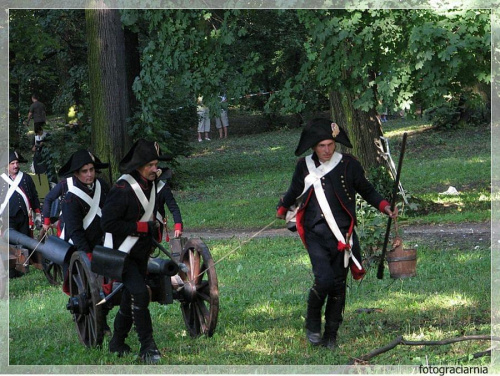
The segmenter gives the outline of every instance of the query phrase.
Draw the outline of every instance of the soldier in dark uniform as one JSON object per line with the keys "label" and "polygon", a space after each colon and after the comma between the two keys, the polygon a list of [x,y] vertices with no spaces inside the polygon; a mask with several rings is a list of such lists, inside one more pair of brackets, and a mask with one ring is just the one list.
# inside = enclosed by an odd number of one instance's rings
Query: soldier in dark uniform
{"label": "soldier in dark uniform", "polygon": [[[60,236],[61,232],[64,227],[64,220],[61,211],[62,202],[64,202],[66,194],[68,191],[68,179],[75,181],[76,177],[73,170],[71,163],[81,164],[76,160],[83,159],[88,160],[86,154],[90,153],[85,150],[80,150],[79,152],[74,154],[68,162],[60,169],[59,174],[61,179],[49,192],[45,197],[42,212],[44,230],[47,231],[52,223],[58,221],[57,235]],[[92,155],[95,160],[93,163],[96,177],[102,168],[106,168],[110,165],[107,163],[102,163],[98,157],[94,155]],[[109,191],[109,187],[106,182],[99,178],[94,178],[99,180],[101,185],[106,188],[106,192]],[[101,232],[100,227],[98,232]]]}
{"label": "soldier in dark uniform", "polygon": [[152,322],[149,309],[149,293],[145,282],[148,260],[154,248],[152,236],[161,241],[160,224],[156,218],[158,207],[158,200],[156,196],[156,184],[158,165],[158,161],[172,159],[165,155],[161,155],[158,143],[140,139],[132,147],[119,164],[119,168],[122,175],[111,189],[103,208],[101,224],[103,229],[106,233],[105,246],[119,250],[128,254],[124,267],[122,279],[124,286],[119,310],[115,318],[113,336],[109,344],[109,351],[121,356],[132,349],[124,342],[134,322],[141,346],[139,355],[142,360],[148,363],[156,363],[160,360],[161,356],[153,337]]}
{"label": "soldier in dark uniform", "polygon": [[71,156],[69,160],[59,171],[59,176],[64,176],[73,175],[63,180],[67,190],[62,203],[62,214],[65,219],[62,237],[76,246],[77,249],[86,253],[90,254],[96,245],[102,245],[104,233],[101,228],[101,210],[110,187],[105,181],[96,177],[96,170],[109,167],[107,163],[102,163],[97,157],[87,150],[79,150]]}
{"label": "soldier in dark uniform", "polygon": [[64,225],[64,221],[61,212],[61,203],[64,199],[65,195],[68,190],[66,177],[55,185],[44,198],[44,203],[42,211],[43,223],[43,228],[46,232],[53,223],[57,221],[57,236],[60,236],[62,229]]}
{"label": "soldier in dark uniform", "polygon": [[[158,178],[157,190],[158,198],[158,214],[159,212],[158,218],[165,227],[167,227],[168,223],[166,219],[166,215],[165,204],[172,215],[174,222],[174,237],[177,238],[181,236],[183,231],[183,225],[181,212],[171,190],[168,180],[171,179],[172,171],[167,167],[163,167],[159,169],[160,175]],[[162,231],[167,232],[165,241],[169,241],[167,229],[162,228]]]}
{"label": "soldier in dark uniform", "polygon": [[9,221],[9,228],[12,228],[28,236],[32,236],[31,230],[33,225],[41,226],[41,219],[40,204],[35,185],[30,175],[20,171],[20,163],[24,163],[28,162],[17,152],[12,150],[9,153],[9,159],[8,172],[1,175],[1,182],[4,200],[0,207],[0,215],[4,215],[8,205]]}
{"label": "soldier in dark uniform", "polygon": [[[368,203],[394,219],[397,215],[397,209],[392,213],[389,201],[382,198],[365,176],[362,166],[352,155],[335,152],[336,142],[352,148],[346,133],[335,123],[328,119],[318,118],[310,121],[303,130],[295,154],[299,156],[312,147],[313,153],[298,160],[290,187],[278,204],[277,217],[285,219],[287,212],[297,202],[299,206],[296,217],[297,230],[309,254],[314,276],[314,283],[309,293],[306,318],[306,336],[311,345],[323,345],[333,350],[336,346],[337,332],[342,321],[345,302],[346,280],[349,267],[354,279],[361,279],[365,273],[362,263],[358,238],[354,229],[356,222],[356,193],[360,194]],[[324,336],[321,335],[321,312],[326,300]]]}

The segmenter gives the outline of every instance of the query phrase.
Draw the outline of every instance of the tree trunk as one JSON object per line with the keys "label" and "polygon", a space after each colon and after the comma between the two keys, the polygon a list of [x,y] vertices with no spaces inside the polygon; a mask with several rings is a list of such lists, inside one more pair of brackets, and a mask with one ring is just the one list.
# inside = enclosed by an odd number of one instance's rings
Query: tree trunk
{"label": "tree trunk", "polygon": [[377,117],[376,109],[371,109],[368,113],[354,108],[353,103],[354,99],[352,95],[348,93],[341,93],[337,91],[330,91],[329,96],[332,116],[334,121],[337,123],[347,132],[353,148],[349,153],[352,153],[361,163],[365,170],[378,167],[382,161],[379,150],[376,146],[375,142],[383,135],[380,123]]}
{"label": "tree trunk", "polygon": [[119,11],[115,9],[89,9],[85,10],[88,46],[88,59],[91,101],[91,144],[94,151],[102,161],[109,161],[113,174],[113,180],[117,178],[119,162],[129,148],[131,144],[127,131],[127,119],[129,115],[129,104],[125,63],[125,57],[124,34],[122,28]]}
{"label": "tree trunk", "polygon": [[139,42],[138,33],[133,33],[130,29],[126,28],[124,29],[125,51],[126,61],[125,59],[127,78],[127,88],[129,100],[129,108],[133,111],[139,104],[136,98],[132,88],[133,84],[135,80],[140,74],[140,65]]}

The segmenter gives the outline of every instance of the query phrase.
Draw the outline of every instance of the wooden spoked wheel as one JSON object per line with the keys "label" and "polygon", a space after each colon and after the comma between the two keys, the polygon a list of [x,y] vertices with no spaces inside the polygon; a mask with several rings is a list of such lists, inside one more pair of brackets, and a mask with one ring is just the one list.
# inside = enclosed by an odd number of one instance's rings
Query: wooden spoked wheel
{"label": "wooden spoked wheel", "polygon": [[187,273],[181,271],[179,274],[184,283],[179,300],[181,304],[181,309],[185,323],[189,333],[193,338],[202,335],[212,336],[216,328],[219,308],[219,302],[218,283],[214,263],[208,248],[200,239],[189,239],[182,250],[180,260],[189,268]]}
{"label": "wooden spoked wheel", "polygon": [[[46,277],[50,284],[55,285],[60,285],[63,281],[63,274],[62,267],[50,260],[42,257],[42,265],[43,271]],[[45,236],[45,230],[42,228],[38,237],[38,242]],[[55,231],[51,226],[46,235],[55,235]]]}
{"label": "wooden spoked wheel", "polygon": [[91,272],[91,265],[88,257],[83,251],[77,251],[71,256],[69,271],[69,287],[70,297],[66,308],[72,313],[79,338],[81,343],[88,347],[97,347],[101,345],[104,337],[104,316],[102,306],[96,304],[101,300],[98,277],[95,273]]}

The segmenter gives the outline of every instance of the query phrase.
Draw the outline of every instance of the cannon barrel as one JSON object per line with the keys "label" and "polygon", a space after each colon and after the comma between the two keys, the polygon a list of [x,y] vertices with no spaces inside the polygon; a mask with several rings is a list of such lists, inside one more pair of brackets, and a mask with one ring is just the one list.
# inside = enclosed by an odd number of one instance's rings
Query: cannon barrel
{"label": "cannon barrel", "polygon": [[158,258],[151,258],[148,262],[148,272],[153,274],[157,274],[169,276],[175,276],[179,271],[179,267],[175,261]]}
{"label": "cannon barrel", "polygon": [[8,229],[4,235],[8,240],[9,244],[14,245],[21,245],[31,251],[35,250],[40,252],[43,257],[61,266],[69,262],[72,253],[75,249],[75,247],[62,239],[52,235],[46,237],[45,242],[40,242],[32,238],[13,229]]}

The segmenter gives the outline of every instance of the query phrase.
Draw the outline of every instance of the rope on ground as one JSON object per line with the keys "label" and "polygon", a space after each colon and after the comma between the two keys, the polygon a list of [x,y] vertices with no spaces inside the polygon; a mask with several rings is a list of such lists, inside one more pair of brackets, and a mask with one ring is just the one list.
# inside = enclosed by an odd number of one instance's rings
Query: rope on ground
{"label": "rope on ground", "polygon": [[241,247],[249,242],[254,238],[271,226],[277,221],[277,218],[276,218],[267,225],[258,231],[246,240],[241,243],[235,248],[229,252],[212,265],[208,267],[208,268],[204,270],[195,277],[196,278],[200,276],[206,272],[210,267],[213,267],[238,250],[242,248]]}

